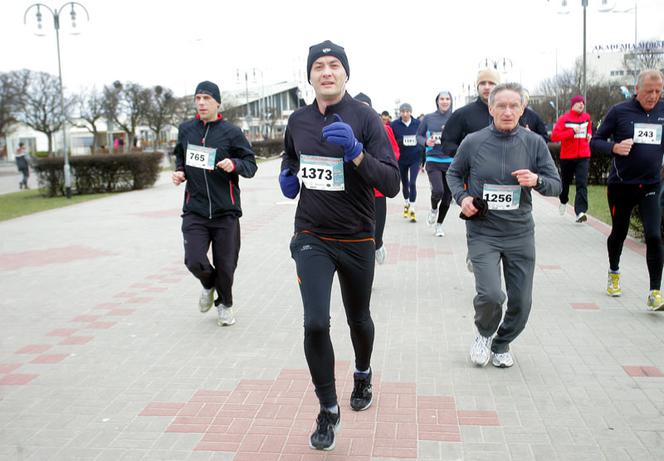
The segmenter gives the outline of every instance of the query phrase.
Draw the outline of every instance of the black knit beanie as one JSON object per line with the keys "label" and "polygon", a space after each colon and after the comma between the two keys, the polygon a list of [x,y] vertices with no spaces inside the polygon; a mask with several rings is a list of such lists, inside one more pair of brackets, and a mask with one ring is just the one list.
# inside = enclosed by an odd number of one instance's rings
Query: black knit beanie
{"label": "black knit beanie", "polygon": [[206,94],[212,97],[217,103],[221,104],[221,100],[219,87],[215,83],[208,81],[203,81],[196,86],[195,94]]}
{"label": "black knit beanie", "polygon": [[365,103],[371,107],[372,107],[372,103],[370,98],[365,94],[361,92],[356,95],[355,95],[354,99],[358,100],[359,101]]}
{"label": "black knit beanie", "polygon": [[349,63],[344,48],[328,40],[324,41],[325,42],[310,46],[309,53],[307,60],[307,77],[310,83],[310,73],[314,62],[320,57],[329,55],[335,57],[340,61],[346,72],[347,77],[349,77]]}

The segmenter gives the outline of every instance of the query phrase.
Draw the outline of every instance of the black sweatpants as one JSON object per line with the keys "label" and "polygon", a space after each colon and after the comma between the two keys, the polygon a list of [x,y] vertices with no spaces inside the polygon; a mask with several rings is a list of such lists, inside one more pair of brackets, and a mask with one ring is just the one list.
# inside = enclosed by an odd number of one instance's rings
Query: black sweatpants
{"label": "black sweatpants", "polygon": [[374,338],[374,326],[370,313],[371,290],[374,276],[375,248],[373,239],[346,241],[320,238],[308,233],[299,233],[294,236],[290,244],[291,254],[296,264],[297,275],[304,308],[304,351],[316,393],[322,407],[331,407],[337,404],[334,371],[334,352],[330,337],[330,307],[331,289],[335,271],[337,273],[355,355],[355,365],[358,370],[369,370]]}
{"label": "black sweatpants", "polygon": [[661,214],[659,203],[659,184],[609,184],[607,188],[608,203],[612,219],[612,229],[607,241],[607,246],[611,271],[618,271],[624,241],[628,233],[631,213],[634,207],[638,206],[641,219],[643,223],[646,245],[646,259],[650,281],[650,290],[660,290],[663,262],[664,260],[660,230]]}
{"label": "black sweatpants", "polygon": [[431,209],[433,210],[439,207],[437,221],[439,224],[443,222],[449,209],[452,198],[452,194],[447,184],[446,177],[446,173],[451,163],[427,162],[425,167],[431,187]]}
{"label": "black sweatpants", "polygon": [[561,204],[566,204],[569,200],[569,189],[573,179],[575,177],[576,192],[575,197],[575,202],[574,206],[575,214],[584,213],[588,211],[588,198],[587,187],[589,164],[589,158],[581,158],[577,159],[560,159],[562,189],[559,197]]}
{"label": "black sweatpants", "polygon": [[[218,295],[215,305],[223,304],[229,308],[233,303],[232,289],[234,274],[238,260],[240,248],[240,229],[239,218],[232,216],[226,216],[210,219],[202,217],[192,213],[183,214],[182,229],[184,241],[185,258],[184,263],[192,274],[199,279],[204,288],[210,288],[215,287]],[[211,244],[213,261],[211,266],[207,254]]]}
{"label": "black sweatpants", "polygon": [[387,207],[386,202],[386,196],[380,197],[375,197],[375,214],[376,218],[375,231],[375,248],[380,249],[383,245],[383,236],[386,220]]}

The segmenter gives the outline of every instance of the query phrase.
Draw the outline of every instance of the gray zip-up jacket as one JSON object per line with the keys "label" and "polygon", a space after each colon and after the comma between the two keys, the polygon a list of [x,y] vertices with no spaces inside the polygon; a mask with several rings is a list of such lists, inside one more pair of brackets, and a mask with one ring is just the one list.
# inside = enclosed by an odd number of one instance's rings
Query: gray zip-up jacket
{"label": "gray zip-up jacket", "polygon": [[[469,196],[486,198],[484,185],[519,185],[512,172],[521,169],[527,169],[539,176],[542,184],[535,189],[540,193],[547,196],[557,196],[561,191],[561,180],[550,153],[542,137],[519,126],[510,132],[499,132],[492,123],[489,127],[468,135],[461,144],[447,173],[447,181],[456,202],[460,205],[463,199]],[[521,187],[519,208],[514,210],[490,210],[484,218],[477,218],[467,221],[467,235],[483,235],[497,237],[516,236],[535,231],[532,215],[531,187]],[[466,180],[468,184],[467,190],[463,187]]]}

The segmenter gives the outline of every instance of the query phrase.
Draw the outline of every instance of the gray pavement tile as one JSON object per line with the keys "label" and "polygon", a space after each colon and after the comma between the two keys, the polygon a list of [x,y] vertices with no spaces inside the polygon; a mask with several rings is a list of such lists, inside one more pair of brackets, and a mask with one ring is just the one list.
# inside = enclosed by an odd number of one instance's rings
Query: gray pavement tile
{"label": "gray pavement tile", "polygon": [[[182,265],[178,212],[182,192],[163,182],[153,188],[1,223],[1,252],[35,251],[73,243],[113,253],[97,260],[21,268],[0,274],[13,277],[0,302],[0,320],[8,333],[0,343],[0,363],[22,362],[20,372],[41,374],[27,386],[0,386],[0,454],[12,453],[21,445],[25,459],[45,453],[33,441],[40,432],[48,443],[62,443],[61,449],[85,456],[99,451],[97,459],[233,459],[233,453],[193,452],[202,434],[164,433],[173,418],[138,416],[150,402],[188,402],[199,389],[233,390],[242,379],[276,379],[284,368],[306,369],[302,346],[301,304],[287,243],[292,227],[293,206],[275,205],[277,162],[262,164],[258,177],[244,183],[243,245],[235,284],[238,324],[226,330],[216,327],[214,316],[197,314],[198,286]],[[451,209],[446,238],[435,239],[424,225],[407,225],[392,209],[399,208],[400,200],[391,201],[385,240],[388,247],[388,264],[377,267],[372,305],[376,334],[373,363],[383,382],[415,382],[418,395],[453,396],[458,410],[496,410],[501,427],[461,426],[463,443],[419,442],[420,459],[462,459],[565,460],[577,455],[586,459],[652,459],[663,450],[664,401],[660,378],[630,378],[622,368],[625,364],[664,367],[664,316],[648,313],[643,308],[647,277],[643,256],[626,249],[623,255],[624,297],[612,300],[603,293],[606,274],[605,237],[589,226],[579,226],[557,215],[557,207],[535,196],[538,254],[533,311],[527,328],[512,346],[517,365],[508,370],[472,367],[467,354],[473,336],[472,317],[473,277],[464,270],[465,246],[463,223],[454,218],[457,207]],[[353,355],[337,286],[332,295],[332,338],[337,359],[350,362]],[[13,353],[27,344],[53,344],[48,353],[70,353],[60,364],[44,365],[26,363],[34,357]],[[58,346],[63,337],[46,336],[55,328],[71,328],[94,338],[83,346]],[[82,315],[99,315],[116,323],[107,329],[94,329],[70,320]],[[132,312],[122,316],[110,316],[100,303],[113,303]],[[172,210],[172,216],[148,219],[135,213]],[[599,310],[572,310],[571,303],[596,303]],[[89,268],[103,262],[106,275],[102,280]],[[48,227],[53,241],[46,241],[35,231]],[[19,314],[10,306],[28,303],[33,307]],[[427,192],[423,182],[421,210],[426,208]],[[126,295],[151,299],[131,304]],[[167,291],[141,291],[148,286]],[[417,250],[417,260],[408,255]]]}

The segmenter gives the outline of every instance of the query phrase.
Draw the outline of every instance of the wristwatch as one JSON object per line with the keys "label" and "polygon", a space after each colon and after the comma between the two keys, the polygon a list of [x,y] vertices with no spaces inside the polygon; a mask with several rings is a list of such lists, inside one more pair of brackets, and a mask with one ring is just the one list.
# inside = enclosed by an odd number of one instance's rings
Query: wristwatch
{"label": "wristwatch", "polygon": [[539,175],[538,174],[537,183],[534,188],[535,189],[537,190],[538,189],[542,186],[544,182],[541,176]]}

